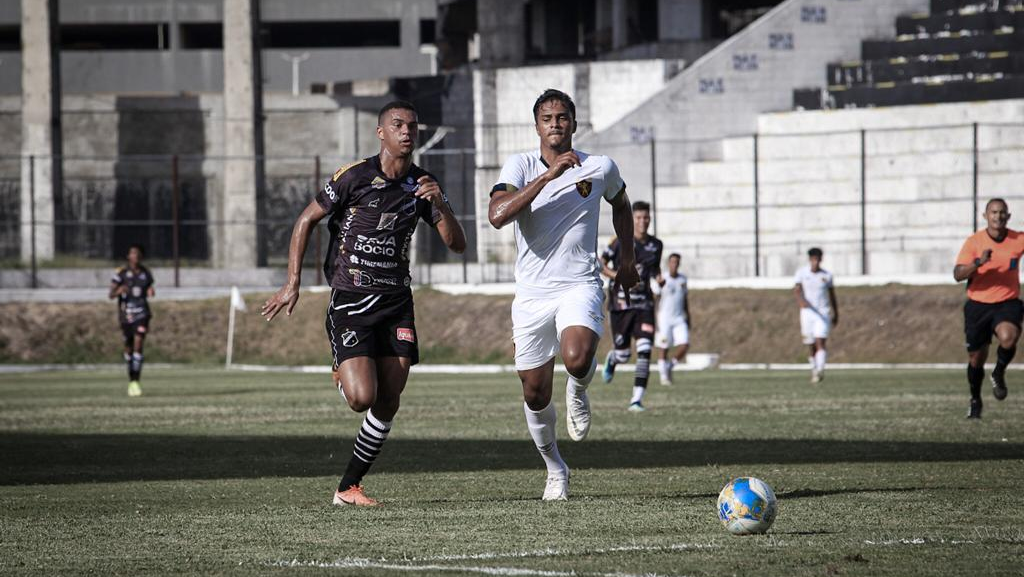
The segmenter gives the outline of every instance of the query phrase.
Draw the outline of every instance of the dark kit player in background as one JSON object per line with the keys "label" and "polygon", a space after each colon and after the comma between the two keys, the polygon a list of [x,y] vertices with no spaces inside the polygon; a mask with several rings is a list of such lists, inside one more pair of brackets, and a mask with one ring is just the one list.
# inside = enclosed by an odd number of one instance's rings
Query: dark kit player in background
{"label": "dark kit player in background", "polygon": [[[630,357],[631,339],[635,338],[637,355],[633,392],[628,410],[641,413],[645,409],[642,403],[648,382],[650,360],[655,329],[654,297],[652,289],[652,281],[662,282],[660,265],[663,249],[663,242],[647,232],[651,223],[650,205],[642,200],[632,204],[634,227],[634,244],[635,264],[640,281],[627,292],[620,287],[609,286],[609,301],[610,321],[613,337],[613,348],[606,357],[603,375],[605,382],[611,382],[617,364],[627,362]],[[615,237],[601,255],[604,266],[601,273],[612,279],[619,267],[621,245]]]}
{"label": "dark kit player in background", "polygon": [[379,112],[377,134],[381,142],[380,154],[340,168],[297,219],[290,241],[287,283],[263,306],[262,313],[270,321],[283,309],[290,315],[298,300],[302,261],[313,226],[329,215],[330,242],[323,270],[332,288],[325,325],[334,361],[334,383],[352,410],[366,413],[350,461],[332,500],[335,505],[373,506],[378,503],[365,495],[360,482],[379,454],[390,431],[411,366],[418,362],[418,340],[415,327],[409,263],[410,243],[420,218],[435,228],[448,248],[461,254],[467,245],[464,233],[436,179],[411,161],[418,134],[418,117],[412,103],[397,101],[385,105]]}
{"label": "dark kit player in background", "polygon": [[126,259],[128,264],[117,269],[111,279],[109,299],[118,298],[118,316],[124,339],[123,359],[126,363],[129,377],[128,395],[134,397],[142,394],[140,381],[143,363],[143,346],[152,316],[147,299],[155,296],[153,275],[141,262],[144,251],[140,245],[130,245]]}

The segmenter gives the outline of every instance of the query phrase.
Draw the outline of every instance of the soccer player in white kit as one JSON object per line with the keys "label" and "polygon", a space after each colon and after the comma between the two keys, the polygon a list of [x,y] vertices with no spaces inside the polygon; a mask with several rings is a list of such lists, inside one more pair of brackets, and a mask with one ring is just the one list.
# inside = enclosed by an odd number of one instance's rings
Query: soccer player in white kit
{"label": "soccer player in white kit", "polygon": [[512,307],[515,364],[522,383],[527,426],[548,471],[543,500],[567,500],[570,470],[559,454],[556,441],[556,410],[551,400],[555,356],[560,353],[569,376],[566,383],[567,425],[570,437],[577,441],[587,437],[591,419],[587,389],[596,369],[596,349],[603,330],[603,291],[596,254],[599,216],[602,198],[612,204],[615,233],[623,243],[620,268],[613,281],[627,290],[638,282],[632,241],[633,229],[632,209],[617,167],[610,158],[572,150],[572,134],[576,131],[575,106],[568,94],[549,88],[537,100],[534,106],[535,129],[540,139],[540,149],[512,156],[507,160],[491,193],[488,218],[496,229],[513,222],[518,253],[515,266],[516,294]]}
{"label": "soccer player in white kit", "polygon": [[[687,277],[679,271],[681,256],[677,253],[671,253],[668,258],[668,275],[659,278],[660,298],[658,306],[656,346],[662,349],[662,357],[659,361],[659,369],[662,385],[672,385],[671,374],[675,363],[684,362],[689,345],[689,318]],[[670,356],[672,347],[677,347],[675,354]]]}
{"label": "soccer player in white kit", "polygon": [[820,266],[823,255],[821,248],[812,248],[808,251],[809,263],[796,272],[794,292],[800,307],[800,316],[801,332],[804,344],[809,346],[809,362],[812,368],[811,382],[818,383],[824,378],[824,371],[827,358],[826,342],[832,327],[838,324],[838,306],[833,285],[833,275]]}

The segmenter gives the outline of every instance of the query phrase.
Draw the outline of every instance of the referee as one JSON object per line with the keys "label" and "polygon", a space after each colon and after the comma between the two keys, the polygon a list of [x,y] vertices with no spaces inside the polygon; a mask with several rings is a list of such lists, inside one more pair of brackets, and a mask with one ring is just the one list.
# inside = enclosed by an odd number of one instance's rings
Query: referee
{"label": "referee", "polygon": [[1024,311],[1020,297],[1020,262],[1024,249],[1024,234],[1007,228],[1010,215],[1006,201],[995,197],[987,202],[984,214],[987,226],[969,237],[965,242],[957,258],[953,274],[956,281],[967,280],[967,301],[964,308],[966,343],[969,358],[967,373],[971,396],[968,419],[980,419],[983,406],[980,393],[989,346],[993,333],[998,341],[997,361],[990,376],[996,400],[1006,399],[1005,369],[1015,355]]}

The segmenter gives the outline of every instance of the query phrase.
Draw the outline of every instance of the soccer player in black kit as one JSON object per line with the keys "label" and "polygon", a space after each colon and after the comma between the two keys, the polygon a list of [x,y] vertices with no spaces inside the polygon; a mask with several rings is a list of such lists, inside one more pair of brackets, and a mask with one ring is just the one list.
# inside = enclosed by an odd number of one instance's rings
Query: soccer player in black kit
{"label": "soccer player in black kit", "polygon": [[418,363],[418,339],[415,327],[409,263],[410,242],[420,218],[435,228],[447,247],[460,254],[466,247],[465,235],[436,179],[411,161],[418,134],[418,117],[412,103],[397,101],[385,105],[379,112],[377,134],[382,144],[378,155],[341,167],[300,215],[291,235],[287,282],[261,309],[269,322],[283,309],[290,315],[298,300],[302,261],[312,229],[323,218],[329,216],[330,243],[323,268],[332,288],[325,325],[334,361],[334,383],[352,410],[367,413],[355,441],[353,454],[332,501],[336,505],[376,506],[378,502],[365,495],[360,483],[381,450],[390,430],[411,365]]}
{"label": "soccer player in black kit", "polygon": [[[635,261],[640,280],[628,293],[618,286],[616,291],[609,287],[609,301],[610,321],[613,337],[613,349],[607,354],[603,375],[605,382],[611,382],[617,364],[627,362],[631,356],[630,349],[632,337],[636,339],[637,359],[633,392],[629,407],[630,411],[639,412],[645,410],[642,402],[647,385],[655,326],[654,296],[651,287],[651,282],[661,277],[660,265],[664,244],[655,237],[647,233],[651,220],[650,205],[643,201],[633,202]],[[620,245],[616,237],[601,255],[604,265],[602,273],[613,279],[618,266]]]}
{"label": "soccer player in black kit", "polygon": [[117,269],[111,279],[109,299],[118,298],[118,316],[124,339],[123,357],[126,363],[129,377],[128,395],[133,397],[142,395],[140,380],[143,362],[143,345],[152,316],[147,299],[155,296],[153,275],[141,262],[144,250],[138,245],[130,245],[126,259],[128,264]]}

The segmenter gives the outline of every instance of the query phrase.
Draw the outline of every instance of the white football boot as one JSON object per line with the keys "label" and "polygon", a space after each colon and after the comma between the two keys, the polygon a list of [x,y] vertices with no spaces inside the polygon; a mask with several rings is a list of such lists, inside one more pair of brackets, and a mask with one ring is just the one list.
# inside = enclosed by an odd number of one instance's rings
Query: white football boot
{"label": "white football boot", "polygon": [[549,472],[547,477],[545,490],[542,497],[542,501],[567,501],[569,492],[569,483],[570,473],[568,467],[566,467],[563,474]]}

